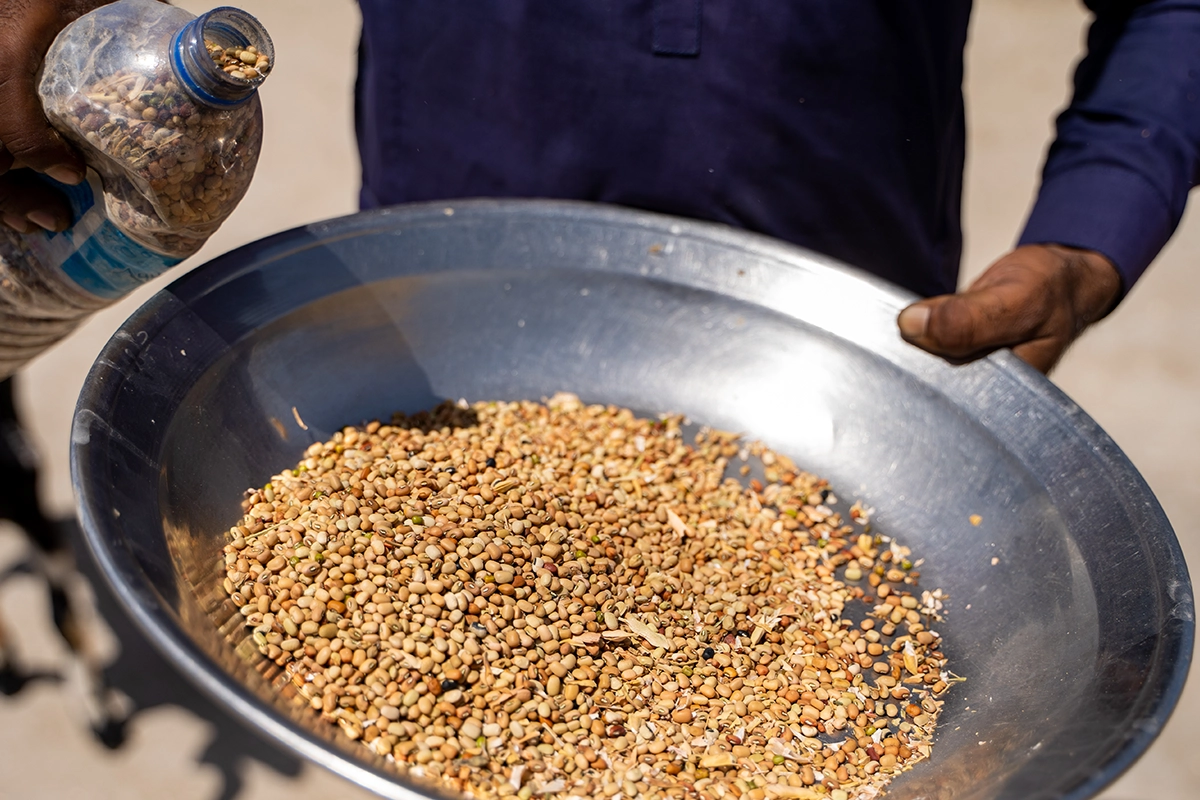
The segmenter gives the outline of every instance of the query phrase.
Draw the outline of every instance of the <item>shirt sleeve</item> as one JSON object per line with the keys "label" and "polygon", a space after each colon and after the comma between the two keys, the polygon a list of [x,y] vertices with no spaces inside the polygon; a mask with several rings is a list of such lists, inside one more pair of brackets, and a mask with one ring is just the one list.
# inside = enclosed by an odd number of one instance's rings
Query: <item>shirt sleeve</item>
{"label": "shirt sleeve", "polygon": [[1095,250],[1109,258],[1120,272],[1125,292],[1133,286],[1171,236],[1181,218],[1189,191],[1200,179],[1200,0],[1087,0],[1096,17],[1088,32],[1088,53],[1076,70],[1072,103],[1057,119],[1057,136],[1048,153],[1038,196],[1020,239],[1020,244],[1051,243]]}

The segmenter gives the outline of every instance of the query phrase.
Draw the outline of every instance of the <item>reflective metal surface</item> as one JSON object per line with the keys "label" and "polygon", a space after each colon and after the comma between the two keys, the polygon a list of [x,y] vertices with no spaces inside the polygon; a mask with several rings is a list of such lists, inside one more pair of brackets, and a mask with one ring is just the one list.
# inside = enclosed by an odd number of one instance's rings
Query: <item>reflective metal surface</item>
{"label": "reflective metal surface", "polygon": [[561,390],[651,413],[670,410],[765,441],[875,508],[877,525],[925,557],[922,582],[949,591],[948,620],[941,627],[954,671],[968,679],[950,692],[932,758],[892,784],[895,798],[1086,798],[1096,793],[1146,750],[1178,699],[1192,652],[1194,606],[1187,570],[1171,528],[1148,487],[1104,432],[1050,383],[1006,353],[956,368],[903,344],[893,321],[908,297],[887,285],[790,246],[716,226],[587,204],[523,201],[478,201],[377,211],[286,232],[230,253],[178,280],[127,321],[98,359],[78,405],[71,453],[81,521],[94,554],[132,616],[178,668],[249,724],[324,766],[388,797],[408,797],[414,784],[320,721],[254,652],[220,586],[219,553],[246,486],[258,485],[341,425],[431,406],[442,398],[540,398]]}

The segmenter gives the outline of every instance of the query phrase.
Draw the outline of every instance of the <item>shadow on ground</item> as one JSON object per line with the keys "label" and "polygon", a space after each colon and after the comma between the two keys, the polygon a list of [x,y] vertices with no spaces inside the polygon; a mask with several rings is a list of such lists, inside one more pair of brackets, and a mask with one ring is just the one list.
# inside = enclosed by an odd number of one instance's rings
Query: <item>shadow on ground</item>
{"label": "shadow on ground", "polygon": [[[128,617],[89,557],[74,519],[56,523],[62,541],[76,556],[78,570],[91,586],[97,613],[104,619],[119,642],[119,653],[113,661],[90,671],[88,692],[93,696],[92,735],[109,750],[118,751],[126,744],[128,730],[140,713],[165,705],[181,708],[212,726],[213,736],[196,761],[201,765],[211,765],[220,772],[223,784],[212,800],[233,800],[244,796],[244,771],[253,760],[285,776],[296,777],[303,767],[302,761],[252,732],[193,686],[164,659]],[[69,605],[85,592],[64,593],[53,579],[46,579],[54,621],[77,659],[87,648],[72,640],[82,610]],[[14,657],[0,659],[0,695],[12,696],[41,681],[64,685],[64,677],[56,672],[22,670]],[[16,576],[47,578],[35,552],[0,572],[0,584]]]}

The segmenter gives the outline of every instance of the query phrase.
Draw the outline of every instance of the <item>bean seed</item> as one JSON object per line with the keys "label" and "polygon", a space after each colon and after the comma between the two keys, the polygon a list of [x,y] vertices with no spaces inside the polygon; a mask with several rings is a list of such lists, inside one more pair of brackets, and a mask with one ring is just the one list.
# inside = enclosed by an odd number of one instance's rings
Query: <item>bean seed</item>
{"label": "bean seed", "polygon": [[[890,778],[925,757],[949,678],[933,623],[942,594],[919,592],[916,574],[890,565],[915,562],[907,549],[865,529],[870,511],[855,504],[844,523],[822,480],[802,472],[783,456],[719,431],[702,431],[693,444],[683,442],[681,418],[644,421],[621,409],[584,405],[568,395],[547,403],[444,404],[431,412],[343,430],[307,449],[303,462],[247,494],[246,514],[264,525],[283,519],[277,535],[233,532],[223,562],[257,644],[311,687],[311,705],[376,751],[441,774],[451,788],[484,798],[639,795],[663,800],[685,781],[700,794],[766,800],[764,786],[789,786],[788,775],[835,798],[880,791]],[[770,467],[766,485],[724,481],[726,462],[744,449]],[[679,747],[711,734],[717,738],[689,762],[679,758]]]}
{"label": "bean seed", "polygon": [[681,708],[671,712],[671,720],[677,723],[688,723],[692,721],[693,715],[690,708]]}

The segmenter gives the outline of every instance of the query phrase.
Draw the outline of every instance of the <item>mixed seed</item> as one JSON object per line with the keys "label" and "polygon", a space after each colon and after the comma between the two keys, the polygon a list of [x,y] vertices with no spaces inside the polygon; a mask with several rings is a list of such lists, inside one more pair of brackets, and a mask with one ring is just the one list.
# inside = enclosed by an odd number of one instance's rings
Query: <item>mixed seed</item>
{"label": "mixed seed", "polygon": [[[199,103],[182,88],[166,62],[146,70],[120,69],[97,79],[58,102],[48,102],[45,110],[57,128],[78,144],[107,155],[103,163],[92,164],[103,176],[109,216],[137,242],[165,254],[182,258],[196,251],[230,214],[246,192],[254,171],[261,139],[261,112],[257,101],[219,109]],[[265,71],[255,72],[260,80]]]}
{"label": "mixed seed", "polygon": [[[565,797],[874,798],[891,777],[927,757],[943,693],[953,680],[932,624],[940,619],[942,593],[918,591],[919,573],[906,548],[870,531],[869,510],[854,504],[843,519],[825,481],[798,470],[788,458],[724,432],[703,429],[689,446],[678,415],[647,421],[620,407],[585,405],[569,394],[546,402],[445,404],[430,412],[345,429],[309,448],[299,465],[247,494],[244,519],[232,529],[221,562],[225,585],[261,653],[284,668],[315,711],[375,752],[466,794],[483,797]],[[725,473],[762,465],[747,487]]]}
{"label": "mixed seed", "polygon": [[232,77],[237,79],[255,81],[265,77],[271,68],[270,57],[259,52],[255,46],[237,47],[223,47],[219,44],[205,41],[206,49],[218,67]]}

